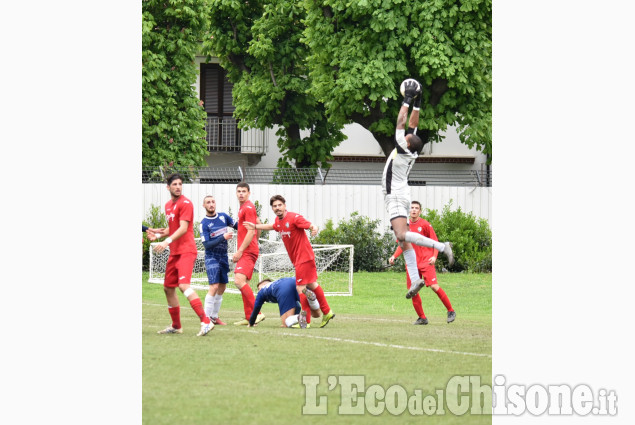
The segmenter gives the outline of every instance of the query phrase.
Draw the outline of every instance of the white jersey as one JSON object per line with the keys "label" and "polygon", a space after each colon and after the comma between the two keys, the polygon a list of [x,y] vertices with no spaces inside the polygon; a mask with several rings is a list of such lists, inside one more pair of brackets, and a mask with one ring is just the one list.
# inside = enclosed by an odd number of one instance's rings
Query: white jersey
{"label": "white jersey", "polygon": [[382,187],[384,195],[390,194],[401,195],[405,195],[409,196],[408,175],[419,154],[410,152],[407,146],[407,142],[405,138],[405,129],[397,129],[395,135],[396,147],[391,153],[388,158],[383,172],[382,181]]}

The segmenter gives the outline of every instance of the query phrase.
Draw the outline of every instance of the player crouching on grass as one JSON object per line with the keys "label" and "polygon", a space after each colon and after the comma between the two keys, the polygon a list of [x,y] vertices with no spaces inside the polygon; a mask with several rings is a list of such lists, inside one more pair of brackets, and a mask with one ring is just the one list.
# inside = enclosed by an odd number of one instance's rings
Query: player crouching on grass
{"label": "player crouching on grass", "polygon": [[301,309],[299,295],[296,289],[296,278],[287,277],[273,281],[266,279],[258,283],[257,288],[258,292],[256,297],[254,307],[249,322],[250,327],[255,326],[257,317],[262,307],[265,302],[277,303],[279,307],[280,316],[282,324],[281,327],[298,327],[303,329],[309,327],[306,317],[306,312]]}

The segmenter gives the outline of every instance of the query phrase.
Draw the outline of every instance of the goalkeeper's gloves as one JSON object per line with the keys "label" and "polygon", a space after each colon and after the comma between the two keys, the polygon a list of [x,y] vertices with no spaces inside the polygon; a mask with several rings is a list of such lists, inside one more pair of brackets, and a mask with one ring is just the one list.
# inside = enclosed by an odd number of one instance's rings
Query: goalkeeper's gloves
{"label": "goalkeeper's gloves", "polygon": [[417,96],[413,98],[413,104],[412,102],[413,110],[419,110],[421,105],[421,99],[422,95],[420,91],[419,92]]}
{"label": "goalkeeper's gloves", "polygon": [[[404,86],[404,97],[403,104],[410,106],[416,99],[420,98],[421,92],[420,86],[416,82],[412,81],[407,81]],[[419,104],[420,106],[420,99]]]}

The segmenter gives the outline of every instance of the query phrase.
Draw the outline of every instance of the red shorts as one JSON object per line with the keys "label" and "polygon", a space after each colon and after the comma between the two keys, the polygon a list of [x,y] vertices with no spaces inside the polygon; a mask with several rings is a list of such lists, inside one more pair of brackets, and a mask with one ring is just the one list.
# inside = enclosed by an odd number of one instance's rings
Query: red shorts
{"label": "red shorts", "polygon": [[[434,284],[438,284],[435,267],[432,265],[423,268],[419,268],[418,271],[420,275],[424,280],[426,288]],[[411,281],[408,273],[406,273],[407,280],[407,284],[408,290],[411,285]]]}
{"label": "red shorts", "polygon": [[258,256],[257,252],[256,254],[248,252],[244,252],[240,259],[238,261],[234,270],[234,274],[240,273],[246,276],[247,280],[251,280],[256,261],[257,261]]}
{"label": "red shorts", "polygon": [[167,262],[164,283],[164,287],[177,287],[181,284],[190,284],[194,265],[197,257],[197,253],[184,253],[186,254],[174,255],[170,254]]}
{"label": "red shorts", "polygon": [[309,261],[301,263],[295,266],[296,285],[305,285],[317,282],[317,273],[316,266],[314,261]]}

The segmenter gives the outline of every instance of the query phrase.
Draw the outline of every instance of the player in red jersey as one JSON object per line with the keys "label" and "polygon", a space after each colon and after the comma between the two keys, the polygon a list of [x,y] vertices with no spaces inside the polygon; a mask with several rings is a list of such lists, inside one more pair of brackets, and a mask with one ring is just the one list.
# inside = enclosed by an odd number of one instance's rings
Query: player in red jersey
{"label": "player in red jersey", "polygon": [[[234,276],[234,281],[241,293],[243,301],[245,318],[244,319],[234,323],[234,325],[248,326],[250,317],[255,303],[255,298],[249,283],[252,277],[255,264],[259,254],[257,231],[248,229],[241,224],[248,222],[258,223],[258,219],[256,209],[253,203],[249,200],[250,192],[250,187],[246,182],[237,183],[236,194],[240,205],[238,215],[237,242],[237,249],[232,258],[233,263],[235,263]],[[261,312],[256,319],[256,324],[265,319],[265,315]]]}
{"label": "player in red jersey", "polygon": [[[439,285],[436,276],[435,264],[438,254],[438,250],[432,247],[425,247],[412,244],[416,255],[418,271],[423,280],[417,287],[411,289],[411,279],[407,273],[407,282],[408,294],[419,317],[413,324],[418,325],[427,325],[428,321],[424,313],[422,306],[421,298],[417,291],[424,285],[431,288],[437,295],[447,309],[447,323],[451,323],[455,320],[456,314],[445,291]],[[421,210],[421,204],[417,201],[412,201],[411,204],[409,220],[409,231],[418,233],[435,241],[439,241],[431,224],[420,216]],[[394,264],[395,259],[402,253],[402,249],[399,245],[394,253],[389,260],[390,264]]]}
{"label": "player in red jersey", "polygon": [[172,320],[172,325],[157,333],[161,334],[182,333],[180,318],[180,308],[176,288],[180,289],[201,321],[201,328],[197,336],[203,336],[213,329],[214,325],[205,314],[202,303],[196,292],[190,287],[192,271],[197,257],[197,250],[193,230],[193,205],[189,199],[182,195],[182,177],[176,173],[167,178],[168,189],[172,199],[165,204],[165,211],[168,221],[169,227],[160,229],[150,229],[157,238],[168,236],[165,240],[155,246],[154,251],[160,254],[170,245],[170,252],[166,268],[164,283],[164,290],[168,304],[168,310]]}
{"label": "player in red jersey", "polygon": [[306,296],[307,292],[312,295],[307,289],[313,292],[319,303],[319,307],[323,314],[320,327],[324,327],[335,315],[331,310],[326,300],[323,289],[317,282],[317,272],[314,252],[306,234],[304,230],[309,229],[314,237],[317,233],[318,227],[308,222],[302,215],[286,211],[286,200],[280,195],[276,195],[270,198],[270,205],[277,217],[273,224],[259,224],[254,221],[250,222],[245,221],[244,226],[252,231],[259,230],[274,230],[280,233],[283,242],[288,253],[289,257],[295,268],[296,283],[302,307],[307,313],[307,321],[310,322],[311,308]]}

